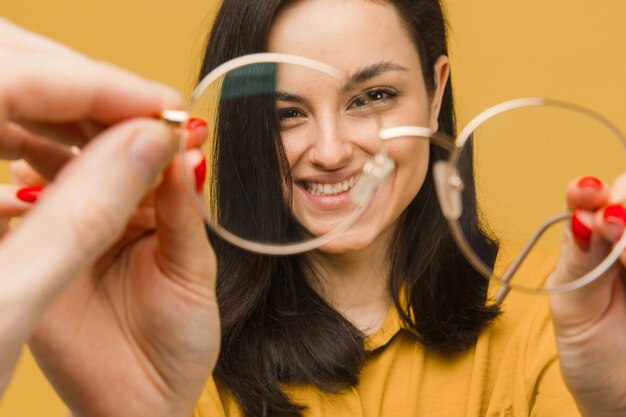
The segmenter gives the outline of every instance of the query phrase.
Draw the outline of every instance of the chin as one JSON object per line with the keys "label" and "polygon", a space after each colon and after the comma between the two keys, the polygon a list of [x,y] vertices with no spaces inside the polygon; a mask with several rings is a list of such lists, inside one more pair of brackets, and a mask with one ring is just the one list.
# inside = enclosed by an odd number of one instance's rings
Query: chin
{"label": "chin", "polygon": [[344,233],[325,245],[321,246],[318,250],[323,253],[328,254],[346,254],[352,252],[356,252],[364,250],[368,248],[377,241],[379,234],[374,233],[371,229],[367,231],[350,229]]}
{"label": "chin", "polygon": [[[369,207],[356,222],[343,233],[331,241],[318,248],[321,253],[328,254],[345,254],[362,251],[374,246],[386,250],[388,242],[393,232],[396,219],[389,219],[382,207]],[[346,216],[339,216],[338,218],[321,221],[317,218],[315,222],[309,222],[303,221],[304,227],[315,236],[321,236],[331,232],[341,225],[346,220]]]}

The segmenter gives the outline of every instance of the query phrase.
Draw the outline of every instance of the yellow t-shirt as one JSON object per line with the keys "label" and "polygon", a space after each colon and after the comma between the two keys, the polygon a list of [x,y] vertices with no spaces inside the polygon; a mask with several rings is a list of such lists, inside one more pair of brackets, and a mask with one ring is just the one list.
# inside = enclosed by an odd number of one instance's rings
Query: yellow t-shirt
{"label": "yellow t-shirt", "polygon": [[[539,416],[544,417],[579,416],[575,403],[561,379],[547,297],[511,292],[503,305],[501,316],[489,327],[483,331],[474,347],[453,357],[445,357],[427,352],[413,340],[404,328],[396,309],[391,309],[380,329],[365,340],[365,348],[371,352],[361,372],[359,385],[338,394],[329,394],[311,386],[290,386],[285,389],[292,400],[309,408],[303,414],[307,417],[355,417],[359,416],[412,417],[502,417]],[[219,392],[212,378],[203,390],[193,417],[240,417],[242,413],[233,397],[223,390]],[[545,264],[531,266],[542,281],[547,274],[545,265],[552,265],[552,260],[546,260]]]}

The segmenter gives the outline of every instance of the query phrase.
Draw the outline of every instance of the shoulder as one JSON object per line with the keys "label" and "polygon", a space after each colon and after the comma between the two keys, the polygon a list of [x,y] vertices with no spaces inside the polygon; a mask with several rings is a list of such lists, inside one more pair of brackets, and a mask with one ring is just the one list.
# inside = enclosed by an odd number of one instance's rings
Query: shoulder
{"label": "shoulder", "polygon": [[227,391],[219,388],[213,376],[211,376],[204,387],[194,410],[193,417],[243,417],[242,411],[233,396]]}

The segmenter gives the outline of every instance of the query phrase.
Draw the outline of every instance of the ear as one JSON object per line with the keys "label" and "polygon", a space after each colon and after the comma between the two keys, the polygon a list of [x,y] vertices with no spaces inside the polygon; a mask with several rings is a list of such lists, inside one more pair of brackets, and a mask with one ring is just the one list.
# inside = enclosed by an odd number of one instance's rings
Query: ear
{"label": "ear", "polygon": [[438,118],[441,107],[442,99],[448,80],[450,71],[449,58],[442,54],[437,60],[434,65],[435,90],[431,98],[430,119],[429,128],[434,131],[437,131],[439,127]]}

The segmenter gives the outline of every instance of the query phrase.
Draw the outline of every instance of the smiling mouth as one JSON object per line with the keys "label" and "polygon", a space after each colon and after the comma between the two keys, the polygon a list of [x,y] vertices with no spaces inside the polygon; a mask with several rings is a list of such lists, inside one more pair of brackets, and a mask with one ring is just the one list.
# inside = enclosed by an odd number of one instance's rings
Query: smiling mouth
{"label": "smiling mouth", "polygon": [[323,183],[304,181],[301,183],[304,189],[310,194],[318,196],[333,196],[344,193],[352,189],[356,183],[359,177],[357,174],[349,179],[334,183]]}

